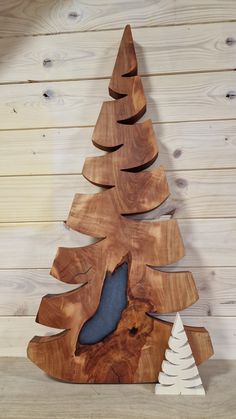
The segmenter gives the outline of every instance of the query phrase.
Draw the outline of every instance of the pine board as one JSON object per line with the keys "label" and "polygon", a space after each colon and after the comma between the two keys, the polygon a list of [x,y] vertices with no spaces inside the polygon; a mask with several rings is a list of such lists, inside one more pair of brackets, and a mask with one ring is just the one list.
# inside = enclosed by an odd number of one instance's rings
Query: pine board
{"label": "pine board", "polygon": [[38,223],[7,224],[0,224],[0,241],[4,244],[0,249],[1,259],[1,268],[50,268],[58,247],[62,246],[69,247],[83,246],[91,243],[92,239],[89,237],[67,229],[64,223],[42,223],[36,222]]}
{"label": "pine board", "polygon": [[[103,101],[110,99],[107,92],[108,80],[104,79],[98,80],[90,80],[59,82],[37,83],[10,85],[0,85],[0,111],[1,129],[36,128],[76,126],[87,126],[95,124]],[[224,72],[174,75],[164,76],[152,76],[143,78],[144,89],[147,99],[148,116],[155,122],[193,121],[198,120],[235,118],[236,106],[235,94],[236,72]]]}
{"label": "pine board", "polygon": [[[129,21],[134,28],[140,70],[142,75],[159,74],[143,79],[148,99],[149,116],[156,122],[163,122],[155,127],[160,145],[160,160],[167,169],[173,196],[179,206],[176,217],[235,217],[235,171],[209,170],[235,167],[235,120],[223,120],[235,117],[235,97],[227,98],[227,93],[235,93],[235,73],[227,71],[217,73],[161,75],[167,73],[231,70],[235,68],[235,42],[226,42],[227,38],[234,40],[235,24],[225,20],[236,20],[236,4],[234,0],[167,0],[145,2],[130,0],[123,5],[115,0],[103,4],[98,0],[84,2],[45,0],[28,1],[9,0],[0,4],[0,38],[14,35],[60,33],[60,35],[0,39],[1,65],[0,83],[40,80],[49,82],[0,86],[0,157],[1,175],[80,175],[85,156],[103,154],[91,145],[92,128],[71,128],[95,124],[103,100],[107,100],[108,80],[95,80],[102,77],[110,77],[121,29]],[[5,221],[31,220],[36,222],[17,224],[1,224],[2,245],[0,249],[1,267],[8,269],[0,271],[0,315],[9,316],[0,319],[0,355],[24,355],[26,344],[39,327],[42,335],[50,329],[35,325],[32,317],[37,310],[41,296],[49,292],[63,292],[65,285],[47,275],[58,245],[79,246],[89,243],[91,239],[66,229],[62,223],[42,221],[65,219],[68,214],[74,192],[80,189],[80,176],[37,176],[31,179],[11,177],[0,181],[2,201],[0,213]],[[235,316],[235,302],[235,274],[236,226],[235,219],[181,219],[180,225],[186,247],[186,256],[178,265],[184,267],[192,265],[201,299],[184,312],[190,324],[204,324],[212,335],[218,358],[235,358]],[[211,416],[234,417],[232,407],[220,402],[220,395],[228,393],[220,391]],[[16,397],[17,402],[4,403],[3,418],[19,416],[19,401],[23,397]],[[66,403],[66,412],[62,410],[56,416],[65,419],[67,414],[72,419],[72,403]],[[197,417],[206,417],[210,410],[197,402]],[[125,417],[147,417],[142,406],[141,414],[131,413],[129,404],[125,410]],[[29,418],[35,406],[35,416],[42,417],[47,409],[36,409],[33,396]],[[99,411],[99,398],[96,402],[96,417],[110,417]],[[49,418],[54,416],[54,406],[47,402],[45,406],[50,410]],[[120,407],[112,413],[112,417],[122,417]],[[16,375],[15,370],[10,375],[11,387]],[[25,407],[28,402],[23,405],[22,417],[27,418]],[[188,413],[195,410],[191,402]],[[89,79],[93,80],[73,81],[68,79]],[[68,185],[68,178],[73,178],[73,184]],[[87,414],[92,405],[90,396]],[[154,405],[153,418],[158,413]],[[226,366],[220,376],[225,377]],[[175,179],[180,179],[178,187]],[[74,413],[78,418],[78,408]],[[214,398],[217,391],[214,385]],[[46,92],[49,98],[42,96]]]}
{"label": "pine board", "polygon": [[[75,193],[92,194],[102,190],[89,182],[81,175],[62,175],[48,176],[44,176],[20,176],[0,177],[0,187],[2,200],[0,208],[0,222],[51,221],[62,221],[67,219],[68,213]],[[234,217],[235,213],[236,199],[235,191],[236,189],[236,169],[227,169],[223,170],[175,171],[166,172],[171,194],[172,203],[167,205],[167,209],[176,208],[174,218],[219,217]],[[155,214],[160,212],[158,207],[157,210],[153,210],[151,215],[147,213],[148,217],[155,217]]]}
{"label": "pine board", "polygon": [[[65,174],[80,174],[86,157],[103,155],[105,153],[92,145],[93,128],[73,128],[0,131],[0,175]],[[211,169],[224,168],[231,168],[235,166],[236,150],[236,120],[226,121],[195,122],[154,125],[160,151],[156,165],[163,164],[167,170]]]}
{"label": "pine board", "polygon": [[[34,335],[38,335],[43,336],[47,334],[51,335],[61,331],[59,330],[46,327],[39,324],[35,323],[35,317],[27,316],[16,316],[6,317],[0,317],[0,356],[26,356],[26,348],[29,341]],[[206,317],[182,316],[183,321],[185,325],[203,326],[207,328],[211,336],[215,353],[214,358],[217,359],[235,359],[236,337],[236,327],[234,317]],[[169,320],[173,318],[169,316],[165,316]],[[227,351],[225,350],[227,346]]]}
{"label": "pine board", "polygon": [[[83,235],[72,230],[68,230],[63,223],[55,222],[44,223],[38,222],[36,223],[8,223],[0,225],[0,237],[1,241],[4,245],[0,247],[0,251],[1,269],[34,268],[50,268],[58,246],[70,247],[84,246],[90,243],[92,239],[88,236]],[[183,237],[186,249],[186,256],[177,264],[181,266],[235,266],[236,238],[236,219],[196,219],[184,220],[179,220],[179,224]]]}
{"label": "pine board", "polygon": [[[28,37],[18,41],[13,37],[0,39],[0,62],[1,66],[0,83],[52,80],[83,79],[107,77],[111,76],[120,39],[122,34],[122,30],[113,30],[108,37],[106,31],[94,32],[85,32],[46,36]],[[226,41],[234,38],[235,23],[227,22],[213,24],[177,26],[133,29],[133,34],[136,44],[136,49],[140,75],[201,71],[222,70],[234,69],[236,65],[235,53],[236,49],[236,43]]]}
{"label": "pine board", "polygon": [[[214,350],[214,359],[235,359],[236,340],[235,325],[235,317],[204,317],[182,316],[182,318],[184,325],[199,326],[204,326],[209,332],[211,337]],[[174,321],[174,316],[159,316],[163,319],[169,321]]]}
{"label": "pine board", "polygon": [[111,0],[106,3],[96,0],[87,0],[79,3],[74,0],[62,0],[58,1],[52,0],[24,0],[20,2],[16,0],[10,0],[7,2],[2,2],[0,9],[0,36],[24,35],[50,33],[55,33],[79,31],[98,30],[121,28],[128,22],[134,27],[141,26],[172,25],[203,22],[213,22],[229,20],[236,20],[236,6],[234,0],[206,0],[183,0],[177,2],[174,0],[163,0],[144,2],[141,0]]}
{"label": "pine board", "polygon": [[[0,287],[1,291],[0,298],[0,316],[31,316],[36,315],[42,297],[47,294],[61,293],[75,289],[79,285],[74,285],[66,284],[56,280],[49,275],[49,269],[22,269],[16,270],[11,269],[7,270],[0,270]],[[182,312],[182,314],[190,316],[236,316],[236,285],[235,281],[236,271],[236,267],[216,268],[199,267],[197,268],[189,268],[193,273],[199,294],[199,300],[192,306]],[[181,269],[189,269],[187,268],[178,268]]]}
{"label": "pine board", "polygon": [[[1,195],[3,200],[1,205],[4,215],[0,218],[2,222],[35,221],[62,221],[66,220],[71,206],[75,192],[86,193],[95,193],[101,189],[88,182],[82,175],[60,175],[58,176],[52,176],[0,177],[0,185]],[[13,201],[15,208],[11,208]]]}

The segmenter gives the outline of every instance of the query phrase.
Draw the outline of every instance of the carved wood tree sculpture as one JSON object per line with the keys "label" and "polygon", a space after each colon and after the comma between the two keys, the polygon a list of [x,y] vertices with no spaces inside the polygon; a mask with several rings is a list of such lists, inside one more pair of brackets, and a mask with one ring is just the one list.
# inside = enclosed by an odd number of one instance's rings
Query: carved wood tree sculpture
{"label": "carved wood tree sculpture", "polygon": [[[136,123],[146,111],[146,101],[141,80],[137,73],[137,61],[130,26],[126,26],[109,86],[109,93],[115,100],[103,103],[93,134],[93,142],[97,147],[110,152],[104,156],[86,159],[82,173],[90,182],[110,188],[93,195],[76,194],[67,222],[68,226],[77,231],[101,239],[95,243],[85,247],[73,248],[59,248],[51,272],[54,277],[64,282],[74,284],[83,282],[83,286],[73,291],[55,295],[47,295],[42,299],[36,321],[45,326],[64,329],[61,333],[51,336],[33,338],[28,347],[28,357],[39,367],[51,376],[70,382],[83,383],[120,383],[156,382],[171,331],[172,324],[154,318],[146,313],[167,313],[181,310],[196,302],[198,295],[191,272],[166,272],[155,270],[151,266],[158,267],[174,263],[184,256],[184,246],[176,220],[160,221],[152,221],[132,220],[124,215],[146,212],[159,206],[170,195],[163,166],[149,171],[143,171],[157,158],[158,150],[151,120],[140,123]],[[127,305],[115,330],[98,343],[90,345],[81,345],[79,338],[81,329],[87,320],[94,316],[99,304],[106,273],[111,273],[124,262],[128,263]],[[203,328],[184,327],[186,331],[197,365],[209,358],[213,352],[208,332]]]}
{"label": "carved wood tree sculpture", "polygon": [[161,370],[158,377],[159,384],[156,384],[155,389],[155,393],[160,395],[164,394],[171,395],[205,395],[205,391],[202,384],[198,369],[196,366],[195,361],[192,355],[192,351],[187,338],[180,315],[177,313],[168,344],[168,348],[165,352],[165,359],[162,363]]}

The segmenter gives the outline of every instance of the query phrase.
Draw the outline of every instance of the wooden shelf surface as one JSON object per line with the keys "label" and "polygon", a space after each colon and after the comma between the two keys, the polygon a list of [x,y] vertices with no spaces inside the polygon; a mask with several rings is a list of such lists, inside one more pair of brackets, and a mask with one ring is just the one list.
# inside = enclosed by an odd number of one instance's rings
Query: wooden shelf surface
{"label": "wooden shelf surface", "polygon": [[154,391],[154,384],[122,385],[112,385],[68,384],[53,380],[45,375],[25,358],[4,358],[0,359],[0,419],[7,419],[55,419],[150,419],[163,418],[186,419],[193,418],[197,419],[214,418],[231,419],[236,418],[236,401],[234,384],[236,380],[236,361],[222,360],[211,360],[200,366],[199,369],[206,392],[206,396],[155,396]]}

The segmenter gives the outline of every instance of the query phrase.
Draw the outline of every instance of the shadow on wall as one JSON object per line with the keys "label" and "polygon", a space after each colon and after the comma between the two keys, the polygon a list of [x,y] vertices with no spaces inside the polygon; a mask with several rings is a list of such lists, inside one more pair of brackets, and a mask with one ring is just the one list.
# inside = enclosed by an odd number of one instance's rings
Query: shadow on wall
{"label": "shadow on wall", "polygon": [[[171,184],[169,181],[170,193],[170,197],[162,204],[157,208],[145,214],[141,214],[131,217],[138,219],[150,219],[177,218],[175,214],[176,209],[188,199],[188,184],[187,180],[183,178],[183,175],[179,176],[178,172],[174,172],[173,158],[179,158],[179,154],[170,152],[167,147],[163,142],[161,143],[160,138],[164,138],[163,132],[165,128],[165,124],[155,124],[155,129],[157,136],[157,141],[159,148],[159,156],[163,153],[165,156],[165,162],[169,172],[171,170]],[[183,221],[184,227],[181,227],[181,223],[179,221],[179,226],[182,233],[184,232],[183,238],[187,256],[191,254],[191,260],[194,260],[193,265],[201,267],[203,264],[197,248],[193,240],[194,236],[194,219],[192,223],[191,220],[187,212],[185,217],[188,221]],[[140,44],[135,43],[135,46],[137,57],[142,57],[143,67],[144,74],[148,74],[148,70],[145,59],[145,51]],[[188,270],[188,268],[182,267],[183,259],[182,259],[174,266],[170,265],[162,268],[164,271],[181,270]],[[156,119],[159,119],[158,103],[149,96],[148,101],[152,109],[151,113],[157,115]],[[145,92],[146,96],[151,90],[150,81],[149,77],[145,77],[145,84],[146,88]],[[159,165],[159,158],[147,169],[149,170]],[[172,191],[173,186],[177,187],[176,199],[173,198]],[[208,297],[211,293],[211,289],[210,284],[207,284],[207,278],[204,286],[208,288]],[[144,120],[150,118],[149,114],[149,110],[147,107],[147,112],[141,120]],[[197,304],[197,302],[191,307],[192,311]],[[187,309],[182,312],[184,314]]]}

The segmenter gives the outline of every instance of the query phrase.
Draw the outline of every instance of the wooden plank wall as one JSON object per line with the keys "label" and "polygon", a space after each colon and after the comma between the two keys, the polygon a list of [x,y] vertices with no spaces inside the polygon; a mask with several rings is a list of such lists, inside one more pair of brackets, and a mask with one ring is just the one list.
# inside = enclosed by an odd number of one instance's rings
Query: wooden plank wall
{"label": "wooden plank wall", "polygon": [[75,192],[96,192],[97,188],[84,180],[81,175],[84,157],[103,154],[91,145],[91,134],[102,103],[108,96],[107,88],[123,27],[128,23],[132,25],[139,63],[139,71],[142,76],[148,102],[148,116],[153,119],[160,147],[158,164],[162,163],[166,168],[172,194],[172,204],[177,208],[174,217],[178,218],[186,247],[186,256],[178,265],[178,269],[191,269],[194,273],[201,300],[183,313],[185,324],[205,325],[211,333],[217,358],[235,358],[236,354],[236,74],[236,0],[110,0],[106,2],[98,0],[34,0],[7,0],[0,0],[0,176],[1,203],[0,211],[0,356],[24,356],[27,342],[33,335],[51,332],[46,328],[33,323],[41,297],[47,293],[63,292],[75,286],[60,283],[49,276],[49,269],[58,246],[83,245],[90,242],[90,238],[66,229],[63,222],[66,218]]}

